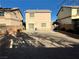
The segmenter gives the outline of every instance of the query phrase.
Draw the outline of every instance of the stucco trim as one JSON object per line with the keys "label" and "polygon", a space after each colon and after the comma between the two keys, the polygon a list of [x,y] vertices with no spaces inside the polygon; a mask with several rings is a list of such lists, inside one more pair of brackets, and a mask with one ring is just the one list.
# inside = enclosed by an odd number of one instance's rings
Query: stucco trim
{"label": "stucco trim", "polygon": [[63,18],[57,20],[67,19],[65,18],[67,18],[79,16],[79,15],[73,15],[71,16],[67,16]]}
{"label": "stucco trim", "polygon": [[79,6],[63,6],[61,7],[60,8],[58,12],[57,15],[58,16],[62,8],[78,8],[79,10]]}
{"label": "stucco trim", "polygon": [[9,18],[5,18],[6,20],[10,20],[22,22],[23,21],[21,21],[17,19]]}

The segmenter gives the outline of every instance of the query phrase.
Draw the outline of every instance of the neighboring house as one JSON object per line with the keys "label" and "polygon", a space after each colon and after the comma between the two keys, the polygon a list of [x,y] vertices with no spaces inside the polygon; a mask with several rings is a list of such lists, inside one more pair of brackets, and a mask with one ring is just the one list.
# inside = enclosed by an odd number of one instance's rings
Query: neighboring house
{"label": "neighboring house", "polygon": [[26,13],[26,31],[29,32],[51,32],[52,31],[52,27],[51,16],[51,11],[49,10],[27,10]]}
{"label": "neighboring house", "polygon": [[61,29],[70,30],[79,30],[79,6],[62,6],[59,11],[57,15],[58,16],[57,23],[58,21]]}
{"label": "neighboring house", "polygon": [[19,9],[17,8],[0,8],[0,28],[1,32],[3,30],[13,31],[11,30],[16,31],[18,29],[22,29],[22,15]]}

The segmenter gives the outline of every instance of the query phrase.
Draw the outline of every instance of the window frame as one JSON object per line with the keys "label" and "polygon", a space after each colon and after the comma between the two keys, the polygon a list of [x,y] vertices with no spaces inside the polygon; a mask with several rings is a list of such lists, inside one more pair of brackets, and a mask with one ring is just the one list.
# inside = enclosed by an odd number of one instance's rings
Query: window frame
{"label": "window frame", "polygon": [[41,26],[42,27],[46,27],[46,23],[42,23]]}
{"label": "window frame", "polygon": [[77,9],[77,15],[79,15],[79,9]]}
{"label": "window frame", "polygon": [[4,16],[4,12],[0,12],[0,16]]}
{"label": "window frame", "polygon": [[33,23],[29,23],[29,29],[34,29],[34,24]]}
{"label": "window frame", "polygon": [[30,12],[30,17],[34,17],[35,15],[34,16],[35,13],[34,12]]}

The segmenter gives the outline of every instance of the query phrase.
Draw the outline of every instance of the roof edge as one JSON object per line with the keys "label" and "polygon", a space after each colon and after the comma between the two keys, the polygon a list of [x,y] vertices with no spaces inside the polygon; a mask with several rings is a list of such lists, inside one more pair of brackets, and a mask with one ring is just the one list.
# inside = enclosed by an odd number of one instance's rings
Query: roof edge
{"label": "roof edge", "polygon": [[37,10],[33,9],[35,10],[31,10],[29,9],[25,11],[26,13],[31,12],[47,12],[51,13],[53,11],[49,10],[43,10],[45,9],[41,10],[43,9],[39,10],[40,9]]}
{"label": "roof edge", "polygon": [[79,8],[79,6],[74,6],[65,5],[61,6],[57,14],[57,17],[59,13],[62,8]]}

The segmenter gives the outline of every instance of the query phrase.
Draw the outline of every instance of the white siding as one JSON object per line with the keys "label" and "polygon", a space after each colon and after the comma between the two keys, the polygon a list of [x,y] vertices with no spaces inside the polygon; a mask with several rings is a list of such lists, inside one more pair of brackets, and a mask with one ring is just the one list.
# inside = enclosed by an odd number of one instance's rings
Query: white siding
{"label": "white siding", "polygon": [[[51,17],[51,13],[45,12],[41,12],[43,13],[40,12],[38,13],[34,13],[34,17],[30,17],[30,13],[26,13],[26,31],[29,32],[31,32],[28,30],[30,30],[28,25],[30,24],[28,23],[33,23],[34,25],[34,32],[36,27],[38,32],[39,32],[43,31],[42,32],[46,31],[44,32],[50,32],[52,30],[51,26],[52,28]],[[42,25],[41,27],[42,23],[46,23],[46,27],[42,27]]]}
{"label": "white siding", "polygon": [[[58,15],[58,19],[59,19],[70,16],[71,14],[71,8],[62,8],[59,13]],[[63,9],[63,10],[62,11],[62,9]]]}
{"label": "white siding", "polygon": [[72,22],[71,18],[65,18],[67,19],[62,19],[61,22],[61,24],[72,24]]}

